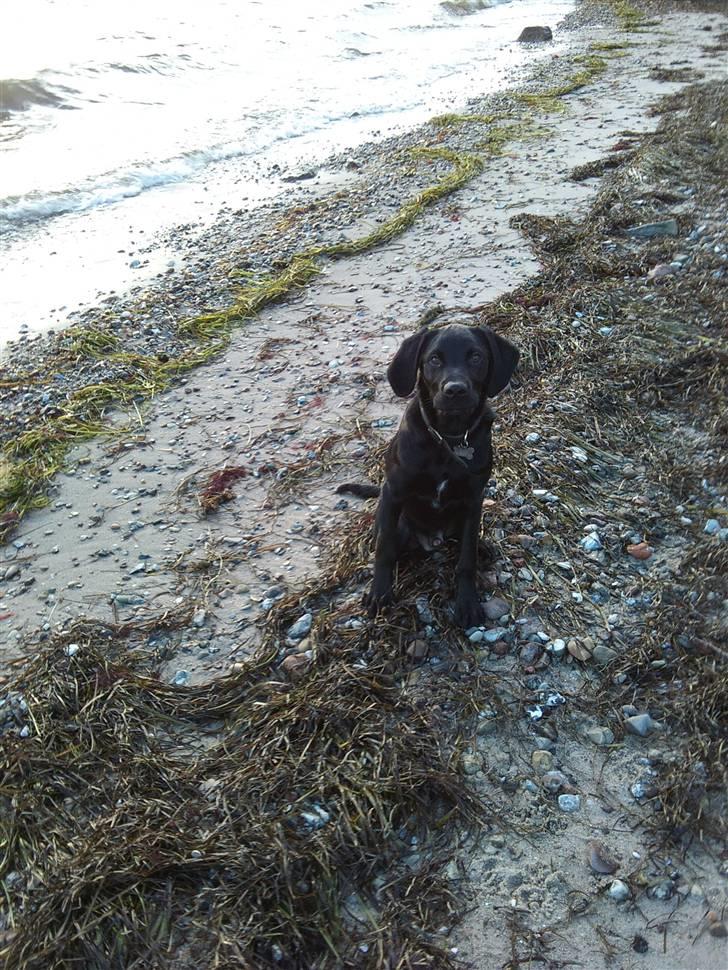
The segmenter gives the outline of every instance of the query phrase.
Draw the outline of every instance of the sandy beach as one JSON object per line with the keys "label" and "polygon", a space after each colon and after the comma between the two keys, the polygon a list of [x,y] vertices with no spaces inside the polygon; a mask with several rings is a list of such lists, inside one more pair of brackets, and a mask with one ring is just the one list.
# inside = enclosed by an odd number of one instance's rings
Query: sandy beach
{"label": "sandy beach", "polygon": [[[0,680],[2,692],[4,887],[1,951],[8,967],[115,967],[558,967],[716,970],[726,960],[725,735],[725,566],[728,532],[723,448],[728,195],[725,181],[728,19],[712,5],[583,6],[560,27],[570,48],[494,97],[476,91],[461,113],[328,160],[261,208],[226,212],[201,236],[182,227],[158,244],[180,258],[148,286],[83,313],[69,330],[10,345],[0,371]],[[381,451],[404,410],[383,376],[395,349],[428,313],[436,326],[454,311],[489,324],[520,346],[523,361],[511,388],[496,401],[495,471],[486,502],[484,533],[497,555],[480,577],[490,619],[483,631],[458,632],[449,618],[449,555],[402,569],[397,604],[387,619],[368,621],[360,604],[370,565],[373,503],[335,495],[338,482],[378,480]],[[141,761],[158,743],[165,785]],[[353,758],[364,776],[369,757],[377,778],[334,775]],[[309,909],[313,873],[329,887]],[[338,780],[314,787],[314,761]],[[165,896],[163,928],[148,916]],[[247,871],[267,843],[272,861]],[[110,858],[117,839],[137,848]],[[124,893],[125,923],[113,908]],[[134,762],[139,778],[121,782]]]}

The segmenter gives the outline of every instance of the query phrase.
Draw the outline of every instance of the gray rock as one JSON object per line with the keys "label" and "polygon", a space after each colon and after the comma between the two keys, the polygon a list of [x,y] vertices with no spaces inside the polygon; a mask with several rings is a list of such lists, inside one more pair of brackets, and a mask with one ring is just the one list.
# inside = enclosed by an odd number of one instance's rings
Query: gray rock
{"label": "gray rock", "polygon": [[3,577],[3,581],[8,581],[16,577],[20,572],[21,568],[18,563],[14,563],[5,570]]}
{"label": "gray rock", "polygon": [[626,234],[635,238],[652,238],[658,236],[678,236],[678,225],[675,219],[670,219],[665,221],[645,224],[638,226],[628,228],[625,230]]}
{"label": "gray rock", "polygon": [[675,889],[674,883],[670,879],[665,879],[648,889],[648,895],[656,899],[665,901],[669,899],[674,895]]}
{"label": "gray rock", "polygon": [[568,780],[562,772],[555,770],[545,773],[541,780],[543,788],[551,794],[555,794],[568,784]]}
{"label": "gray rock", "polygon": [[576,794],[562,794],[558,796],[558,805],[562,812],[569,813],[573,813],[578,811],[581,806],[580,796]]}
{"label": "gray rock", "polygon": [[498,597],[493,597],[485,603],[484,610],[486,617],[491,620],[497,620],[501,617],[509,613],[510,608],[506,601]]}
{"label": "gray rock", "polygon": [[612,882],[609,888],[608,893],[611,899],[618,903],[626,901],[630,896],[630,891],[628,885],[621,880],[615,879]]}
{"label": "gray rock", "polygon": [[[717,519],[711,518],[706,521],[704,528],[704,532],[709,535],[713,535],[717,534],[720,530],[720,524]],[[7,573],[5,578],[8,578]]]}
{"label": "gray rock", "polygon": [[499,640],[504,639],[508,636],[508,630],[502,627],[496,627],[492,629],[484,631],[483,637],[483,641],[491,644],[495,643]]}
{"label": "gray rock", "polygon": [[190,676],[188,672],[184,670],[180,670],[175,673],[173,680],[173,683],[178,686],[184,686],[188,684]]}
{"label": "gray rock", "polygon": [[595,532],[581,539],[579,543],[586,552],[590,552],[597,551],[603,548],[602,543],[599,537]]}
{"label": "gray rock", "polygon": [[549,751],[538,749],[532,752],[531,759],[531,763],[535,771],[540,775],[544,775],[553,768],[553,756]]}
{"label": "gray rock", "polygon": [[551,41],[553,38],[552,30],[547,26],[531,26],[523,29],[518,38],[518,42],[523,43],[539,43]]}
{"label": "gray rock", "polygon": [[662,728],[659,722],[654,721],[650,715],[646,713],[642,713],[626,718],[624,723],[626,732],[636,736],[645,737],[654,731]]}
{"label": "gray rock", "polygon": [[206,621],[206,611],[202,609],[195,612],[192,619],[192,623],[195,627],[200,628],[204,626]]}
{"label": "gray rock", "polygon": [[603,644],[596,644],[592,653],[592,658],[598,666],[606,666],[618,657],[618,653],[611,648]]}
{"label": "gray rock", "polygon": [[614,734],[609,728],[603,727],[594,727],[587,729],[584,733],[585,737],[589,739],[593,743],[599,746],[606,746],[611,745],[614,741]]}
{"label": "gray rock", "polygon": [[489,8],[490,4],[489,0],[443,0],[440,5],[447,13],[457,16],[464,16],[484,10]]}
{"label": "gray rock", "polygon": [[312,623],[312,613],[306,613],[299,618],[287,631],[288,638],[292,640],[299,640],[307,636],[311,629]]}

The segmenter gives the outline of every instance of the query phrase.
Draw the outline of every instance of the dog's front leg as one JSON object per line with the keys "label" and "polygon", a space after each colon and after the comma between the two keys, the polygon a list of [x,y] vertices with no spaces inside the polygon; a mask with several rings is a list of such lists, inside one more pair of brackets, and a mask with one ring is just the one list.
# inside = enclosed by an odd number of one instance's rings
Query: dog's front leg
{"label": "dog's front leg", "polygon": [[458,625],[465,629],[482,624],[484,620],[484,612],[478,597],[476,587],[477,557],[481,515],[481,507],[479,502],[476,508],[466,514],[462,527],[460,555],[456,569],[456,581],[457,587],[455,605],[455,620]]}
{"label": "dog's front leg", "polygon": [[375,526],[376,539],[374,573],[371,590],[364,596],[364,605],[368,607],[370,616],[375,616],[382,608],[391,604],[393,597],[392,588],[393,574],[398,554],[398,523],[403,504],[394,500],[390,485],[385,481],[382,488],[376,515]]}

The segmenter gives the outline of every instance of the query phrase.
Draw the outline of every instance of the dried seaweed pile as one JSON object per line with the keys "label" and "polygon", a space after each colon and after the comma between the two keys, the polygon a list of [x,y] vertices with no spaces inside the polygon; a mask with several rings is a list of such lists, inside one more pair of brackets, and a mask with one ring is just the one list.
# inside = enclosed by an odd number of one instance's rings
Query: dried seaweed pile
{"label": "dried seaweed pile", "polygon": [[[442,678],[440,700],[422,706],[404,687],[409,666],[397,646],[400,630],[395,622],[352,630],[330,609],[320,614],[312,633],[314,663],[307,675],[290,683],[277,667],[279,636],[299,604],[282,603],[258,658],[237,673],[203,687],[177,688],[159,683],[148,650],[138,649],[152,630],[80,624],[55,640],[26,670],[5,701],[0,823],[6,893],[2,955],[6,965],[20,968],[85,967],[448,967],[453,962],[436,927],[455,918],[458,904],[441,873],[454,833],[488,821],[484,808],[464,787],[458,775],[458,725],[447,712],[476,704],[479,678]],[[368,542],[368,523],[363,520],[325,582],[331,590],[352,577]],[[323,589],[304,593],[330,606]]]}

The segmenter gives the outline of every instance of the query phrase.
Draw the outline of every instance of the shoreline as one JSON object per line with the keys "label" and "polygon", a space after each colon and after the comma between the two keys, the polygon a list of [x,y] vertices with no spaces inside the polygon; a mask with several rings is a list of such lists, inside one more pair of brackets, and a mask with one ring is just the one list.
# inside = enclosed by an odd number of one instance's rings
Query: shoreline
{"label": "shoreline", "polygon": [[[0,947],[48,945],[58,957],[77,944],[52,935],[58,906],[76,915],[80,938],[96,944],[97,899],[111,938],[121,870],[144,903],[124,946],[162,953],[182,970],[237,936],[249,962],[307,968],[330,953],[329,931],[336,928],[337,966],[378,967],[377,955],[446,970],[467,959],[475,967],[580,959],[596,970],[637,953],[644,970],[706,970],[720,962],[726,889],[720,853],[720,711],[725,709],[724,655],[719,646],[728,512],[720,488],[720,362],[725,346],[726,192],[715,174],[725,156],[726,87],[716,82],[728,39],[725,16],[667,11],[654,33],[584,39],[624,56],[601,69],[594,60],[570,62],[530,92],[542,112],[528,128],[511,101],[473,102],[469,114],[515,113],[500,125],[456,117],[427,130],[433,148],[489,156],[481,173],[417,211],[407,230],[351,256],[305,252],[313,244],[346,249],[384,235],[408,199],[454,173],[448,158],[412,159],[406,139],[362,180],[376,182],[375,207],[363,192],[290,208],[246,268],[249,301],[276,279],[286,295],[241,325],[223,315],[231,297],[227,270],[242,263],[234,221],[211,232],[187,288],[141,302],[128,320],[55,339],[90,388],[113,366],[118,379],[135,381],[128,412],[109,411],[108,429],[75,440],[49,489],[50,505],[28,512],[8,538],[0,581],[0,678],[11,687],[5,698],[6,771],[32,805],[37,779],[49,777],[51,816],[18,841],[10,888],[18,921]],[[498,559],[479,576],[491,606],[490,649],[450,625],[448,565],[437,558],[401,572],[393,614],[367,624],[359,604],[369,565],[372,505],[337,499],[335,483],[378,473],[379,453],[402,412],[382,376],[402,337],[437,303],[503,330],[523,350],[519,379],[497,402],[496,475],[485,516]],[[183,311],[220,351],[159,394],[153,373],[103,340],[144,318],[139,346],[149,355],[190,349],[173,326]],[[96,881],[92,894],[72,899],[57,894],[56,856],[41,847],[59,831],[59,845],[75,845]],[[164,890],[145,850],[160,831],[150,818],[183,818],[187,827],[153,843],[171,890]],[[195,907],[203,897],[221,934],[197,937]],[[156,895],[170,891],[165,933],[154,938]],[[641,224],[670,223],[667,235],[641,239],[625,230]],[[285,289],[292,265],[310,273],[307,286]],[[29,382],[15,393],[26,409],[36,400]],[[28,887],[23,872],[38,870],[40,857],[49,867]],[[580,71],[589,83],[556,96]],[[284,898],[289,920],[264,899]],[[24,917],[38,901],[49,920]],[[78,817],[55,793],[71,791]],[[118,838],[91,841],[102,824]]]}

